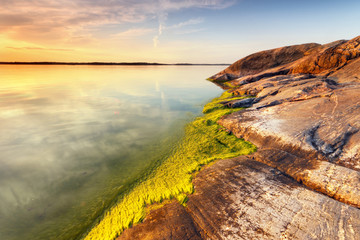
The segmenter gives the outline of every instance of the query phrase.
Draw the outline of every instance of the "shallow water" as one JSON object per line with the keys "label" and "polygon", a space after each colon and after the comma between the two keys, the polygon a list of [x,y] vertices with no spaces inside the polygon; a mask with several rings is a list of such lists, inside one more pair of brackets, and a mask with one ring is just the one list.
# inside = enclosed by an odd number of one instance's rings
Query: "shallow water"
{"label": "shallow water", "polygon": [[110,203],[113,198],[127,188],[131,182],[140,177],[144,172],[169,154],[174,144],[180,137],[183,126],[195,116],[200,114],[204,103],[220,93],[221,89],[204,79],[224,68],[223,66],[62,66],[0,65],[0,240],[23,239],[76,239]]}

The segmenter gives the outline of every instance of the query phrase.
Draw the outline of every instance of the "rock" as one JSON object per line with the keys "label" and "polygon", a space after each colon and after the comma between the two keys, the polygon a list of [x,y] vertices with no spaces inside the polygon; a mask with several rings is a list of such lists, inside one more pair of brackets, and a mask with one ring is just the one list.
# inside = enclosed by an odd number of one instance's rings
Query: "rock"
{"label": "rock", "polygon": [[[254,143],[259,149],[255,159],[277,169],[314,190],[318,191],[345,203],[360,207],[360,145],[360,82],[358,77],[360,73],[359,63],[360,36],[350,41],[341,41],[323,46],[321,51],[314,50],[315,55],[309,55],[291,65],[290,70],[286,75],[282,74],[265,77],[263,72],[260,79],[257,75],[248,75],[246,79],[256,79],[256,81],[244,81],[244,78],[232,80],[238,87],[232,90],[234,94],[248,94],[256,96],[257,101],[251,108],[224,117],[217,122],[226,128],[239,138],[244,138]],[[275,74],[277,70],[269,70]],[[313,74],[325,72],[328,74]]]}
{"label": "rock", "polygon": [[318,53],[307,56],[295,63],[291,68],[290,73],[310,73],[317,74],[325,72],[326,74],[331,73],[344,66],[352,60],[360,56],[360,36],[349,41],[341,42],[329,46],[324,48],[324,50]]}
{"label": "rock", "polygon": [[360,82],[360,70],[359,72],[360,66],[360,58],[358,59],[356,59],[350,63],[349,63],[339,70],[330,75],[329,78],[334,80],[338,82],[339,83],[356,83]]}
{"label": "rock", "polygon": [[[233,132],[236,136],[245,138],[260,147],[264,146],[264,139],[271,139],[271,144],[297,155],[303,152],[311,152],[320,158],[356,170],[360,169],[360,94],[360,83],[346,84],[339,84],[330,80],[321,78],[315,78],[291,81],[291,75],[284,82],[280,81],[259,91],[256,96],[261,99],[250,109],[232,114],[221,119],[219,123]],[[263,85],[272,79],[264,79],[256,83]],[[256,84],[251,84],[256,89],[260,89]],[[248,86],[246,91],[253,91]]]}
{"label": "rock", "polygon": [[227,68],[209,78],[213,82],[225,87],[224,82],[229,82],[233,85],[241,85],[257,81],[261,79],[276,76],[292,74],[320,74],[326,76],[333,74],[354,61],[360,56],[360,36],[348,41],[342,40],[327,44],[322,45],[313,43],[309,44],[296,45],[269,50],[256,53],[239,60],[231,65]]}
{"label": "rock", "polygon": [[220,239],[339,239],[356,239],[360,232],[360,210],[310,190],[283,174],[279,171],[264,164],[245,157],[241,157],[233,159],[221,160],[201,171],[194,180],[195,193],[189,196],[186,208],[175,202],[149,214],[143,223],[125,231],[119,239]]}
{"label": "rock", "polygon": [[259,52],[248,56],[236,62],[224,70],[209,78],[215,81],[221,82],[235,79],[244,76],[256,74],[261,72],[270,68],[281,66],[295,61],[303,57],[313,50],[322,46],[319,44],[312,43],[308,44],[298,45],[284,47],[265,51]]}
{"label": "rock", "polygon": [[169,204],[167,204],[161,208],[151,211],[146,217],[143,223],[136,225],[131,228],[124,231],[117,240],[133,239],[150,240],[160,239],[165,240],[171,239],[175,240],[192,239],[196,240],[198,239],[202,239],[200,232],[197,228],[191,217],[184,208],[178,202],[174,201]]}
{"label": "rock", "polygon": [[228,132],[253,143],[258,147],[258,151],[250,156],[221,160],[201,171],[194,180],[195,193],[190,196],[185,208],[175,202],[153,212],[148,215],[143,223],[125,231],[119,239],[314,239],[359,239],[360,233],[360,62],[360,36],[349,41],[342,40],[323,45],[317,44],[306,44],[274,49],[253,54],[238,61],[211,78],[213,82],[223,87],[234,86],[230,91],[235,95],[247,95],[253,98],[221,102],[224,106],[232,108],[245,107],[248,108],[223,117],[217,122]]}
{"label": "rock", "polygon": [[227,103],[226,106],[230,107],[231,108],[247,108],[252,106],[255,101],[256,103],[256,99],[254,98],[246,98],[248,99],[244,99],[232,101]]}
{"label": "rock", "polygon": [[309,158],[301,158],[278,149],[268,148],[270,149],[260,150],[254,154],[254,159],[277,169],[313,190],[323,193],[337,200],[351,205],[356,207],[360,207],[360,172],[325,161],[321,161],[317,159]]}
{"label": "rock", "polygon": [[206,235],[204,239],[356,239],[360,231],[360,210],[342,203],[310,190],[287,177],[279,171],[259,162],[250,160],[246,157],[241,157],[236,159],[222,160],[200,172],[194,181],[195,193],[189,197],[187,207],[194,220]]}

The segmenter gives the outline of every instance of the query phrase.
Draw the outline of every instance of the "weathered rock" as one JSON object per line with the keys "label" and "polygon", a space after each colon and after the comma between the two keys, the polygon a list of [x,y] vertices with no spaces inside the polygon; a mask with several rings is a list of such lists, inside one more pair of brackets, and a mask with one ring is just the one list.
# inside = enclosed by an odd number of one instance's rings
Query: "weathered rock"
{"label": "weathered rock", "polygon": [[[360,207],[360,145],[360,80],[360,61],[356,58],[360,56],[360,36],[350,41],[339,41],[314,50],[315,54],[307,56],[291,64],[289,73],[268,76],[248,75],[246,82],[243,78],[232,80],[238,87],[232,90],[234,94],[246,94],[256,96],[257,101],[251,108],[224,117],[218,122],[239,138],[244,138],[254,143],[261,149],[267,149],[267,154],[262,151],[256,154],[256,160],[278,169],[314,190],[319,191],[340,201]],[[319,73],[326,72],[327,74],[314,75],[308,73]],[[292,72],[302,72],[306,74],[289,74]],[[271,70],[272,72],[276,74],[277,69]],[[249,81],[249,79],[256,79],[256,81]]]}
{"label": "weathered rock", "polygon": [[360,58],[356,59],[350,63],[349,63],[339,70],[330,75],[329,74],[329,78],[335,80],[339,83],[350,83],[355,82],[359,83],[360,81],[360,70],[359,72],[360,66]]}
{"label": "weathered rock", "polygon": [[[286,148],[293,153],[300,154],[301,151],[312,152],[327,160],[356,170],[360,168],[360,87],[360,83],[346,84],[338,84],[327,79],[316,78],[300,80],[294,80],[282,85],[280,80],[275,84],[257,92],[257,98],[263,98],[251,108],[245,111],[238,112],[223,118],[219,123],[229,129],[236,135],[253,142],[260,147],[265,146],[262,140],[271,138],[271,145],[277,144],[277,148]],[[272,80],[264,79],[257,83],[266,82]],[[253,85],[254,89],[258,89],[258,85]],[[246,91],[252,91],[248,87]],[[291,79],[290,74],[287,80]]]}
{"label": "weathered rock", "polygon": [[284,47],[260,52],[250,55],[236,62],[224,70],[210,78],[219,82],[232,80],[239,77],[256,74],[268,69],[288,64],[302,58],[310,53],[314,49],[321,47],[320,44],[311,43],[309,44],[297,45]]}
{"label": "weathered rock", "polygon": [[360,56],[360,36],[349,41],[341,42],[336,43],[324,48],[324,50],[317,54],[313,54],[303,58],[293,65],[291,69],[290,73],[310,73],[317,74],[325,72],[326,73],[331,73],[335,71],[344,66],[352,60]]}
{"label": "weathered rock", "polygon": [[254,159],[277,169],[301,183],[307,186],[311,189],[318,191],[342,202],[352,205],[356,207],[360,207],[360,172],[325,161],[321,161],[317,159],[309,158],[301,158],[278,149],[268,148],[270,149],[260,150],[254,154]]}
{"label": "weathered rock", "polygon": [[258,151],[251,156],[222,160],[201,171],[194,180],[195,193],[189,196],[186,209],[175,202],[151,213],[144,222],[125,232],[120,239],[327,239],[359,239],[360,233],[360,63],[360,36],[350,41],[343,40],[324,45],[314,44],[299,45],[260,52],[239,60],[228,68],[212,77],[214,82],[224,87],[229,87],[223,82],[230,82],[235,87],[230,90],[235,95],[249,95],[255,97],[241,100],[227,100],[222,103],[225,107],[249,107],[248,109],[236,112],[224,117],[218,121],[228,132],[252,142],[258,147]]}
{"label": "weathered rock", "polygon": [[248,99],[243,99],[239,100],[231,101],[227,103],[226,102],[226,106],[230,107],[231,108],[247,108],[252,106],[252,105],[258,100],[254,98],[246,98]]}
{"label": "weathered rock", "polygon": [[247,156],[234,159],[221,160],[201,171],[194,180],[195,193],[189,196],[186,209],[177,203],[173,203],[155,211],[148,216],[143,223],[125,231],[119,239],[240,239],[357,239],[360,233],[360,210],[332,199],[324,195],[312,191],[286,176],[279,171],[259,162],[250,160]]}
{"label": "weathered rock", "polygon": [[201,232],[197,227],[190,216],[185,209],[185,208],[175,201],[174,201],[156,210],[151,211],[146,217],[143,223],[136,225],[131,228],[124,231],[117,240],[134,240],[138,239],[145,240],[166,240],[171,239],[175,240],[192,239],[196,240],[198,239],[202,239],[200,232]]}
{"label": "weathered rock", "polygon": [[187,206],[194,220],[206,235],[206,239],[356,239],[360,231],[360,210],[334,200],[304,187],[284,175],[279,171],[258,162],[249,160],[245,157],[235,159],[223,160],[199,173],[194,182],[196,192],[189,199]]}
{"label": "weathered rock", "polygon": [[230,82],[234,85],[241,85],[257,81],[264,78],[275,76],[291,74],[320,74],[326,76],[333,74],[342,68],[351,63],[360,56],[360,36],[348,41],[342,40],[327,44],[322,45],[318,44],[307,44],[290,46],[259,52],[248,56],[234,63],[227,68],[209,78],[212,81],[225,88],[224,82]]}

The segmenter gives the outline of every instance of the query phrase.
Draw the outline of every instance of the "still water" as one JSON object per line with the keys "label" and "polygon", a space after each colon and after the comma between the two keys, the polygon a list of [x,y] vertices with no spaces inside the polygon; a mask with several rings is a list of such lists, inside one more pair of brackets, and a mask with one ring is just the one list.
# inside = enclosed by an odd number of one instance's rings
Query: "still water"
{"label": "still water", "polygon": [[184,124],[200,113],[204,104],[221,92],[219,88],[204,79],[221,70],[223,66],[64,66],[0,65],[0,240],[31,239],[76,239],[110,203],[112,199],[118,195],[145,172],[168,155],[173,145],[180,137]]}

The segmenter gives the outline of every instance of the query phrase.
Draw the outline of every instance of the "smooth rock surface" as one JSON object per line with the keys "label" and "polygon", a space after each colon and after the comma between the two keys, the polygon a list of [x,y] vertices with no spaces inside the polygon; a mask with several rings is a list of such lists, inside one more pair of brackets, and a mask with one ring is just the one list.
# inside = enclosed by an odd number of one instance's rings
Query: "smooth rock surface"
{"label": "smooth rock surface", "polygon": [[188,207],[194,219],[209,239],[357,239],[360,232],[360,210],[342,203],[310,190],[287,177],[279,171],[258,162],[250,160],[244,156],[236,159],[224,160],[219,161],[214,165],[200,172],[194,182],[196,193],[189,198]]}
{"label": "smooth rock surface", "polygon": [[294,148],[293,152],[300,155],[299,150],[312,152],[321,158],[356,170],[360,169],[360,83],[343,84],[324,78],[319,77],[299,80],[297,76],[289,76],[278,78],[274,77],[245,85],[240,91],[246,94],[256,94],[257,99],[261,99],[249,109],[224,117],[219,123],[229,129],[238,137],[243,137],[261,147],[264,138],[273,138],[272,144],[277,144],[279,148],[286,146]]}
{"label": "smooth rock surface", "polygon": [[158,239],[156,240],[179,239],[193,239],[195,240],[202,239],[200,232],[190,216],[182,205],[175,201],[174,201],[159,209],[151,211],[146,217],[144,223],[136,225],[133,227],[124,231],[117,240],[123,240],[128,239],[134,240],[138,239],[145,240]]}
{"label": "smooth rock surface", "polygon": [[176,202],[154,211],[147,217],[143,223],[125,231],[119,239],[172,239],[176,240],[191,239],[321,239],[357,239],[360,233],[360,210],[308,189],[275,169],[246,157],[241,157],[233,159],[221,160],[213,165],[202,170],[194,179],[195,193],[189,196],[186,209]]}

